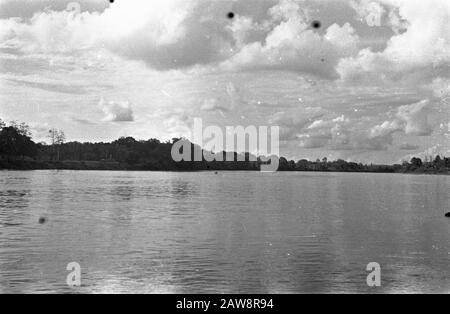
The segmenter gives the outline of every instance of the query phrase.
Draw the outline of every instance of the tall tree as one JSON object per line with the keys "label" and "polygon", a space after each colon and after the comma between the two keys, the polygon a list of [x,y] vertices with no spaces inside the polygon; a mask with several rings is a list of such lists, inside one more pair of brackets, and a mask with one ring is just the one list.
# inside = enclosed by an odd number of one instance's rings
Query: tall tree
{"label": "tall tree", "polygon": [[3,127],[0,132],[0,154],[7,155],[8,159],[12,156],[22,156],[23,159],[25,155],[26,156],[33,157],[37,154],[36,146],[29,136],[23,135],[16,127],[12,126]]}
{"label": "tall tree", "polygon": [[60,149],[63,144],[64,144],[65,140],[66,139],[65,134],[62,130],[58,130],[58,129],[53,128],[49,130],[49,134],[48,136],[50,140],[52,148],[54,154],[56,153],[58,162],[60,159]]}
{"label": "tall tree", "polygon": [[414,157],[413,157],[410,162],[411,164],[412,165],[417,168],[420,168],[423,164],[422,160],[420,158]]}

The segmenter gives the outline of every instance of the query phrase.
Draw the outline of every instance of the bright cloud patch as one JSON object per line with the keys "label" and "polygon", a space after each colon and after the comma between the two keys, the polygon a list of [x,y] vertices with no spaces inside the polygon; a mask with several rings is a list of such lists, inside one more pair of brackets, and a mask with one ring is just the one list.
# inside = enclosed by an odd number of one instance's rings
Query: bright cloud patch
{"label": "bright cloud patch", "polygon": [[317,119],[305,126],[306,120],[296,124],[301,127],[296,130],[296,133],[288,132],[294,130],[290,127],[294,124],[286,120],[284,124],[284,130],[288,130],[287,135],[295,135],[298,140],[300,147],[307,149],[322,148],[324,147],[331,150],[387,150],[393,143],[395,133],[402,133],[406,135],[423,136],[427,136],[431,134],[432,130],[428,117],[429,109],[429,101],[425,100],[418,103],[402,106],[397,109],[392,120],[385,121],[381,123],[368,128],[369,121],[366,119],[352,119],[343,115],[334,118],[324,119]]}
{"label": "bright cloud patch", "polygon": [[13,18],[1,20],[2,30],[0,37],[3,47],[12,47],[24,51],[40,53],[62,53],[102,47],[106,47],[117,54],[144,61],[150,66],[159,70],[191,67],[197,65],[221,64],[222,69],[241,69],[274,68],[295,70],[330,76],[335,74],[334,68],[340,58],[350,56],[357,52],[358,36],[350,24],[341,25],[333,24],[322,35],[310,27],[312,18],[301,2],[284,0],[270,8],[262,21],[254,21],[252,16],[238,16],[234,22],[225,17],[229,5],[221,1],[197,1],[163,0],[142,1],[130,0],[118,2],[103,12],[93,12],[53,11],[37,12],[28,20]]}
{"label": "bright cloud patch", "polygon": [[[338,65],[337,70],[341,77],[346,79],[377,78],[384,79],[388,78],[396,80],[403,76],[423,79],[435,76],[449,76],[450,56],[450,34],[449,30],[450,12],[450,2],[439,0],[424,1],[416,0],[384,0],[380,2],[391,10],[397,9],[399,11],[391,11],[388,24],[396,31],[395,25],[399,25],[399,20],[403,20],[404,31],[396,34],[388,40],[386,49],[381,52],[374,52],[369,48],[362,49],[356,57],[343,58]],[[374,4],[374,2],[362,1],[366,8],[372,4],[376,7],[380,7],[380,4]],[[383,16],[384,10],[379,12],[379,20]],[[374,12],[364,12],[369,15]]]}
{"label": "bright cloud patch", "polygon": [[[305,1],[285,0],[274,2],[263,16],[245,15],[236,14],[236,18],[231,22],[225,15],[231,4],[221,1],[209,1],[155,0],[147,1],[129,0],[118,2],[106,9],[95,11],[82,11],[78,14],[61,9],[61,5],[35,13],[31,19],[13,17],[0,20],[1,29],[0,38],[2,47],[14,47],[23,51],[59,53],[103,47],[123,56],[144,61],[151,67],[162,70],[192,67],[198,65],[214,65],[227,70],[250,69],[280,69],[304,72],[327,77],[338,77],[349,79],[361,78],[367,74],[395,77],[400,74],[413,74],[423,70],[427,76],[447,75],[450,56],[450,42],[448,28],[450,17],[450,2],[443,0],[419,1],[382,0],[378,1],[352,0],[343,4],[349,10],[354,10],[357,18],[365,23],[372,20],[369,24],[375,31],[377,27],[387,26],[392,28],[394,35],[388,39],[385,51],[375,52],[369,47],[364,47],[353,25],[355,21],[339,24],[334,23],[322,31],[311,28],[311,22],[314,18],[314,4]],[[84,2],[80,5],[91,8],[98,6],[95,1]],[[241,4],[242,0],[237,0],[234,5]]]}
{"label": "bright cloud patch", "polygon": [[101,108],[105,115],[103,121],[112,122],[127,122],[134,121],[133,112],[131,105],[127,102],[117,102],[111,101],[107,102],[102,98],[99,103],[99,107]]}

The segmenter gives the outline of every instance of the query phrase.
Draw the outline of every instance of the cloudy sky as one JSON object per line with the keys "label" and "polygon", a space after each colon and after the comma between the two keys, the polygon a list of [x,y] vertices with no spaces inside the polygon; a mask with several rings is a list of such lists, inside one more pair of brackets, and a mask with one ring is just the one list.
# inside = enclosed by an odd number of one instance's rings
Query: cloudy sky
{"label": "cloudy sky", "polygon": [[[32,127],[35,140],[45,140],[49,127],[64,129],[68,140],[87,141],[108,141],[128,135],[141,139],[156,138],[163,140],[182,135],[187,136],[195,117],[203,117],[204,124],[221,126],[278,125],[281,129],[281,154],[291,158],[338,158],[368,162],[399,162],[413,155],[450,154],[450,0],[335,0],[116,0],[112,5],[106,0],[83,0],[76,3],[64,0],[0,0],[0,119],[26,121]],[[313,27],[313,21],[320,21],[319,28]],[[234,12],[234,18],[228,18],[228,12]]]}

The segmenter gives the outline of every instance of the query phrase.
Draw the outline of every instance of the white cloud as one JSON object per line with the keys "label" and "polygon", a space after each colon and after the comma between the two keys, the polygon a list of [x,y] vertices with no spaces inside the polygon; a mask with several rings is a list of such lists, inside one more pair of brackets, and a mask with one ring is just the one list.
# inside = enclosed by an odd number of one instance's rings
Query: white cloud
{"label": "white cloud", "polygon": [[369,131],[369,139],[380,138],[388,139],[390,144],[392,144],[392,135],[397,132],[402,132],[407,135],[422,136],[430,136],[433,130],[429,122],[429,107],[430,103],[429,100],[424,100],[414,104],[402,106],[398,108],[394,119],[389,121],[385,121],[382,123],[373,127]]}
{"label": "white cloud", "polygon": [[[237,70],[262,69],[278,69],[310,73],[331,78],[339,76],[345,79],[378,78],[406,76],[422,72],[421,77],[428,77],[437,75],[446,76],[450,59],[450,39],[448,29],[450,17],[450,2],[446,0],[407,0],[349,1],[360,17],[372,16],[382,19],[384,24],[393,28],[397,33],[388,40],[386,48],[380,52],[374,52],[370,47],[360,50],[361,40],[351,23],[330,25],[324,32],[310,29],[314,5],[292,0],[281,0],[267,11],[264,19],[255,20],[252,16],[237,15],[232,22],[224,16],[231,5],[221,1],[146,0],[118,1],[104,11],[87,11],[77,15],[64,11],[37,11],[31,19],[1,19],[0,41],[2,46],[14,46],[23,51],[33,52],[60,53],[105,47],[117,54],[133,59],[142,60],[152,67],[160,70],[184,68],[200,65],[221,65],[220,69]],[[243,0],[235,2],[241,4]]]}
{"label": "white cloud", "polygon": [[335,67],[339,59],[345,56],[350,56],[357,52],[359,38],[350,24],[346,23],[342,26],[334,24],[329,27],[323,36],[311,29],[309,23],[310,18],[302,10],[287,10],[286,8],[274,10],[280,6],[284,6],[292,1],[282,1],[279,6],[275,6],[272,10],[274,16],[281,19],[267,34],[264,40],[252,42],[245,45],[235,54],[222,63],[222,68],[234,70],[263,69],[282,69],[286,70],[304,72],[327,77],[336,77]]}
{"label": "white cloud", "polygon": [[375,126],[371,128],[369,132],[369,136],[372,138],[387,136],[391,135],[392,134],[397,131],[401,131],[401,125],[399,121],[398,120],[395,120],[391,121],[386,121],[381,124]]}
{"label": "white cloud", "polygon": [[[450,77],[445,78],[441,77],[438,77],[433,80],[430,86],[431,90],[433,91],[433,95],[438,98],[440,98],[445,101],[450,101]],[[450,102],[449,105],[450,107]]]}
{"label": "white cloud", "polygon": [[402,132],[407,135],[422,136],[430,136],[433,130],[429,122],[429,107],[430,103],[428,99],[423,101],[409,105],[400,106],[397,110],[394,120],[386,121],[369,129],[369,139],[380,138],[389,139],[389,144],[392,144],[392,135],[396,132]]}
{"label": "white cloud", "polygon": [[323,147],[332,150],[387,150],[394,140],[393,135],[398,132],[408,135],[421,136],[426,136],[431,135],[432,129],[428,119],[429,107],[430,102],[426,100],[420,102],[409,105],[401,106],[397,109],[392,120],[385,121],[381,123],[368,128],[367,125],[370,121],[368,117],[361,119],[351,119],[343,115],[326,119],[322,118],[314,121],[304,128],[301,133],[297,134],[297,138],[299,141],[299,146],[303,148],[318,148]]}
{"label": "white cloud", "polygon": [[201,110],[206,111],[217,111],[222,113],[231,111],[233,108],[232,104],[227,104],[225,103],[221,104],[221,100],[217,98],[209,98],[204,101],[201,107]]}
{"label": "white cloud", "polygon": [[192,124],[193,124],[192,120],[188,115],[180,113],[170,113],[163,122],[166,129],[167,134],[169,134],[170,138],[181,137],[187,138],[191,138],[192,129]]}
{"label": "white cloud", "polygon": [[369,48],[361,50],[357,57],[350,57],[342,59],[338,65],[337,70],[341,77],[345,79],[378,78],[383,80],[387,78],[397,80],[402,77],[411,77],[415,79],[425,79],[437,75],[448,75],[450,62],[450,34],[448,24],[450,17],[450,2],[446,0],[432,0],[428,1],[412,0],[382,0],[381,3],[397,8],[400,18],[404,20],[403,26],[407,27],[405,31],[397,34],[390,38],[384,51],[374,52]]}
{"label": "white cloud", "polygon": [[413,135],[422,136],[430,135],[432,131],[432,127],[429,123],[428,117],[429,111],[429,100],[423,100],[423,101],[410,105],[402,106],[398,109],[397,116],[400,121],[404,122],[404,130],[405,134],[409,135]]}
{"label": "white cloud", "polygon": [[0,19],[15,17],[24,18],[31,18],[35,13],[45,11],[62,11],[66,9],[70,3],[78,3],[82,12],[96,12],[94,11],[103,12],[109,5],[109,0],[79,0],[75,1],[71,0],[0,0]]}
{"label": "white cloud", "polygon": [[286,141],[295,140],[304,128],[316,119],[324,114],[320,110],[316,110],[309,112],[300,112],[296,113],[288,112],[281,111],[274,114],[272,116],[269,120],[269,124],[277,126],[280,128],[280,141]]}
{"label": "white cloud", "polygon": [[47,122],[43,123],[39,123],[33,122],[29,124],[33,139],[38,142],[44,142],[48,140],[49,132],[49,130],[52,128]]}
{"label": "white cloud", "polygon": [[366,23],[370,26],[381,26],[381,22],[384,14],[386,13],[386,9],[379,3],[375,1],[367,0],[361,0],[357,1],[351,0],[349,5],[355,10],[357,14],[357,18]]}
{"label": "white cloud", "polygon": [[[7,40],[15,42],[16,47],[24,51],[36,52],[57,53],[97,48],[104,46],[117,53],[131,58],[142,59],[151,65],[158,68],[182,66],[208,60],[202,60],[208,49],[212,50],[211,46],[204,42],[200,44],[200,40],[207,34],[208,28],[204,25],[189,25],[197,17],[188,15],[195,6],[197,1],[193,2],[174,0],[169,1],[157,0],[145,1],[130,0],[119,1],[103,12],[84,12],[77,14],[67,11],[49,11],[36,13],[29,21],[18,19],[1,20],[8,31],[4,31],[1,40],[4,45]],[[186,28],[191,26],[200,29],[191,29],[191,33],[187,34]],[[208,42],[213,45],[214,39]]]}
{"label": "white cloud", "polygon": [[408,21],[401,17],[399,12],[399,8],[397,7],[391,7],[390,10],[388,17],[388,21],[387,23],[391,28],[393,30],[395,34],[399,34],[407,30],[407,29],[409,25]]}
{"label": "white cloud", "polygon": [[222,68],[234,69],[245,68],[275,68],[295,70],[330,76],[335,75],[334,68],[340,57],[352,55],[356,48],[358,37],[350,24],[330,26],[323,36],[309,28],[310,18],[305,10],[301,9],[297,1],[283,0],[268,11],[266,19],[256,23],[251,16],[239,16],[232,22],[225,17],[228,5],[221,1],[209,1],[155,0],[147,1],[129,0],[119,1],[103,12],[84,12],[77,14],[66,11],[52,11],[38,12],[28,21],[20,19],[5,19],[1,20],[3,30],[0,35],[1,44],[12,46],[23,51],[38,53],[63,53],[105,47],[117,54],[133,59],[142,60],[152,67],[160,70],[191,67],[197,65],[209,65],[223,62]]}
{"label": "white cloud", "polygon": [[236,46],[234,49],[240,49],[248,43],[260,41],[264,39],[266,34],[270,29],[271,25],[268,23],[259,24],[254,21],[252,17],[246,16],[237,16],[234,20],[231,25],[227,26],[227,27],[233,38]]}
{"label": "white cloud", "polygon": [[133,111],[130,102],[119,102],[109,101],[107,102],[102,98],[99,103],[99,107],[101,108],[105,115],[103,121],[112,122],[129,122],[134,121]]}

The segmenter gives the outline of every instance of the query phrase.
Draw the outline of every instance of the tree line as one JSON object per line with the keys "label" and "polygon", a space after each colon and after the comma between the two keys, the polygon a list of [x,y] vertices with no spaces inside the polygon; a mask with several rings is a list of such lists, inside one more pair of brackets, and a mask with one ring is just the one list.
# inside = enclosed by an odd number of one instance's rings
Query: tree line
{"label": "tree line", "polygon": [[[263,161],[259,158],[255,161],[251,161],[250,154],[246,153],[244,162],[237,160],[238,153],[234,153],[234,161],[212,161],[174,162],[171,156],[172,145],[180,139],[175,138],[170,141],[162,142],[157,139],[137,140],[131,137],[123,137],[108,143],[91,143],[67,142],[63,131],[55,129],[49,130],[48,137],[50,144],[44,143],[35,143],[31,137],[30,127],[23,123],[12,122],[7,124],[0,119],[0,169],[56,169],[143,170],[181,171],[216,170],[259,170]],[[297,161],[291,160],[281,157],[279,161],[279,171],[362,172],[419,173],[450,173],[450,158],[438,156],[424,161],[417,157],[397,165],[380,165],[351,162],[340,159],[331,162],[326,158],[314,161],[304,159]],[[193,154],[195,145],[191,144]],[[222,152],[224,157],[226,152]]]}

